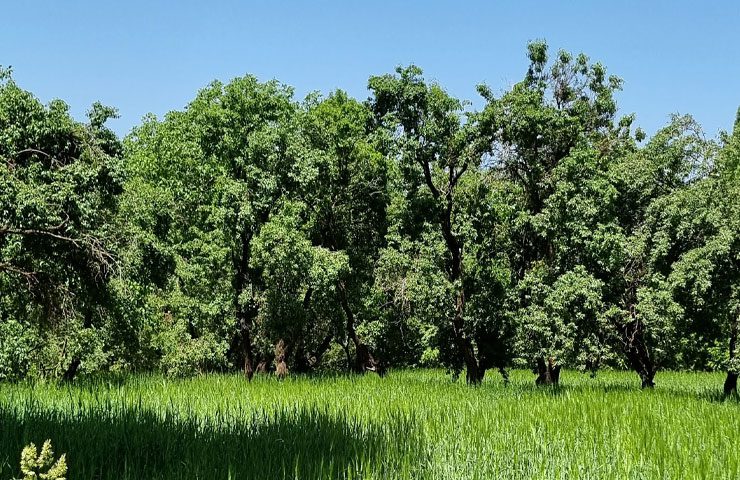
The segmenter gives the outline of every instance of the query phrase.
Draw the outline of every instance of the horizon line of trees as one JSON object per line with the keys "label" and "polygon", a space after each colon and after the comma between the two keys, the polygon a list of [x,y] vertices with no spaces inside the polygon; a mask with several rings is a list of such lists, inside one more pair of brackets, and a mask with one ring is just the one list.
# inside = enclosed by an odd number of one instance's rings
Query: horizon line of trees
{"label": "horizon line of trees", "polygon": [[642,387],[652,387],[658,369],[726,370],[725,394],[737,391],[740,308],[740,110],[733,131],[708,140],[691,116],[677,116],[650,138],[633,126],[634,115],[618,117],[615,96],[623,82],[586,56],[560,51],[552,57],[543,41],[528,44],[529,67],[522,80],[498,96],[485,84],[477,87],[486,105],[478,112],[425,77],[414,65],[368,79],[370,98],[359,102],[341,90],[296,101],[291,88],[276,81],[261,82],[249,75],[202,88],[185,109],[157,118],[150,114],[122,140],[104,125],[117,111],[96,102],[83,123],[72,119],[66,104],[58,99],[45,105],[15,83],[9,70],[0,68],[0,381],[42,376],[70,380],[79,374],[106,371],[160,371],[176,376],[212,371],[242,370],[250,380],[255,372],[274,370],[280,375],[326,369],[383,372],[389,367],[441,366],[477,385],[492,368],[507,378],[508,367],[532,367],[538,384],[557,384],[562,366],[595,373],[602,367],[629,368],[639,376]]}

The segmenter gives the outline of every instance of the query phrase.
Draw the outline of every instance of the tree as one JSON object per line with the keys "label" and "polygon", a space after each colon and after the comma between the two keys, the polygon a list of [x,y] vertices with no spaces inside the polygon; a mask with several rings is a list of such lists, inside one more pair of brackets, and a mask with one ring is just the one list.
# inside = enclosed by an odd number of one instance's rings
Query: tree
{"label": "tree", "polygon": [[712,351],[714,344],[720,344],[722,353],[714,363],[728,372],[723,391],[727,395],[737,391],[737,380],[740,369],[737,349],[738,327],[740,320],[740,113],[731,135],[723,135],[723,144],[715,164],[710,165],[710,170],[664,209],[662,216],[674,233],[671,247],[683,246],[679,258],[675,261],[668,279],[674,291],[674,296],[685,312],[686,322],[678,326],[679,334],[688,340],[692,348],[700,356]]}
{"label": "tree", "polygon": [[[496,98],[488,87],[482,86],[478,89],[488,103],[480,118],[481,132],[488,146],[489,164],[513,185],[519,209],[511,225],[509,259],[514,275],[510,301],[514,322],[518,324],[520,350],[535,361],[538,375],[537,383],[558,383],[560,362],[577,359],[594,361],[600,354],[602,338],[599,327],[601,284],[583,264],[590,260],[571,253],[579,251],[572,241],[561,243],[563,239],[598,227],[603,220],[595,211],[579,219],[569,211],[587,191],[601,186],[592,177],[604,171],[601,163],[609,150],[609,140],[618,132],[613,123],[617,107],[613,95],[622,85],[618,78],[606,75],[606,69],[599,63],[591,64],[586,56],[560,51],[551,65],[548,61],[547,44],[533,41],[528,47],[530,65],[525,78],[500,98]],[[593,347],[588,353],[579,352],[578,339],[588,338]],[[583,287],[583,291],[572,291],[570,281]],[[568,310],[582,306],[584,310]]]}
{"label": "tree", "polygon": [[279,208],[284,194],[296,190],[308,171],[300,156],[299,130],[295,117],[297,106],[293,101],[291,89],[275,81],[260,84],[255,77],[245,76],[224,85],[216,81],[201,91],[183,112],[170,112],[161,123],[152,117],[133,132],[127,142],[127,156],[133,179],[132,187],[162,198],[169,209],[147,215],[144,229],[153,227],[158,236],[164,237],[175,266],[172,278],[160,299],[160,318],[175,322],[188,321],[189,338],[195,339],[212,332],[216,350],[227,348],[243,367],[244,374],[251,379],[259,360],[254,349],[254,336],[264,285],[263,278],[254,262],[254,241]]}
{"label": "tree", "polygon": [[345,320],[343,328],[336,325],[331,329],[337,332],[344,331],[355,350],[355,370],[359,372],[372,371],[383,373],[385,366],[362,340],[356,327],[368,323],[377,315],[370,298],[375,266],[379,250],[384,245],[386,226],[386,209],[388,201],[387,159],[376,150],[371,125],[371,112],[366,106],[350,98],[343,91],[337,91],[325,98],[310,98],[307,104],[304,127],[306,142],[313,152],[315,175],[302,194],[308,207],[312,230],[310,234],[315,244],[335,254],[346,256],[347,266],[338,270],[340,274],[329,292],[312,290],[314,300],[321,298],[325,306],[338,306]]}
{"label": "tree", "polygon": [[424,204],[429,211],[421,217],[435,223],[445,246],[444,271],[454,295],[454,311],[448,316],[457,353],[465,364],[467,383],[476,384],[482,381],[486,369],[481,366],[473,341],[473,334],[465,320],[466,299],[464,262],[465,246],[456,209],[458,205],[461,182],[468,171],[478,168],[482,159],[483,149],[479,142],[473,117],[467,122],[463,121],[463,103],[449,95],[437,84],[426,85],[419,67],[397,68],[396,74],[370,77],[369,87],[373,95],[369,101],[377,123],[393,137],[392,155],[397,158],[404,179],[403,192],[411,203]]}
{"label": "tree", "polygon": [[[676,344],[677,329],[685,313],[675,300],[668,279],[674,263],[689,246],[680,229],[676,229],[677,212],[696,188],[702,177],[701,166],[711,154],[711,146],[705,142],[698,127],[690,117],[676,117],[671,124],[657,133],[644,147],[625,154],[611,166],[612,181],[618,193],[614,200],[615,221],[619,248],[618,261],[609,278],[610,301],[613,308],[612,322],[617,330],[628,365],[639,374],[643,387],[654,387],[654,376],[660,365],[668,360],[669,352]],[[695,214],[690,214],[691,222],[698,218]]]}
{"label": "tree", "polygon": [[[255,268],[259,271],[264,288],[260,298],[259,324],[263,338],[274,341],[276,362],[285,376],[291,363],[300,371],[306,371],[318,364],[330,341],[323,335],[319,341],[316,334],[319,327],[319,311],[325,309],[324,302],[336,303],[332,297],[337,294],[337,286],[340,278],[346,277],[349,266],[347,255],[342,251],[333,251],[312,244],[309,238],[311,223],[304,220],[307,213],[305,205],[295,201],[284,199],[281,207],[277,209],[255,239],[253,247]],[[283,366],[279,366],[281,354]],[[330,326],[328,333],[333,333]]]}
{"label": "tree", "polygon": [[595,374],[602,365],[635,370],[643,387],[653,387],[659,369],[725,369],[725,394],[738,391],[740,305],[740,111],[733,132],[708,141],[691,116],[677,116],[648,140],[630,115],[618,118],[615,98],[622,82],[585,56],[561,51],[552,57],[545,42],[528,45],[529,68],[521,81],[499,96],[479,85],[486,107],[478,113],[411,66],[369,79],[370,98],[362,103],[339,91],[295,101],[290,86],[249,76],[207,86],[185,108],[158,119],[150,114],[121,142],[105,124],[117,110],[95,102],[84,122],[75,121],[60,99],[45,105],[14,82],[8,70],[0,68],[0,321],[0,380],[37,376],[66,378],[97,370],[160,371],[174,376],[239,368],[248,376],[275,368],[279,376],[327,367],[384,373],[386,366],[446,366],[456,378],[465,369],[468,384],[481,383],[487,370],[498,369],[506,380],[508,366],[531,365],[538,384],[559,383],[561,368],[572,367]]}
{"label": "tree", "polygon": [[0,70],[0,291],[15,293],[3,296],[0,305],[0,352],[16,351],[12,360],[18,371],[0,372],[0,376],[22,376],[33,366],[42,374],[73,379],[84,361],[92,368],[98,363],[105,363],[106,338],[110,332],[106,313],[113,307],[109,279],[116,262],[112,248],[115,235],[111,228],[123,182],[119,155],[121,147],[114,134],[104,126],[106,119],[115,116],[115,110],[96,103],[89,113],[89,124],[73,121],[64,102],[56,99],[45,106],[30,93],[21,89],[12,79],[8,71]]}

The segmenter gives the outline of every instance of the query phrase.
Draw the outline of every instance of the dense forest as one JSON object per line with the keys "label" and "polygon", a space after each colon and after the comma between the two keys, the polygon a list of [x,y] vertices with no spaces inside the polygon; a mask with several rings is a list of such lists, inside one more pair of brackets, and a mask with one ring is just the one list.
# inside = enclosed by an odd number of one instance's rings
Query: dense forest
{"label": "dense forest", "polygon": [[529,67],[520,81],[501,93],[478,85],[482,108],[476,110],[410,66],[368,79],[369,98],[360,102],[342,91],[296,99],[291,88],[277,81],[259,82],[253,75],[207,85],[183,110],[146,118],[122,140],[105,125],[117,110],[96,102],[83,123],[72,118],[63,100],[44,104],[14,81],[10,70],[0,68],[0,381],[45,377],[64,380],[102,372],[158,371],[176,377],[216,371],[275,372],[279,375],[328,370],[385,373],[388,368],[442,367],[476,385],[492,369],[507,379],[509,368],[529,367],[537,384],[558,383],[562,367],[594,374],[603,367],[634,370],[642,387],[652,387],[659,369],[725,370],[725,393],[735,392],[740,365],[737,343],[740,318],[740,113],[732,132],[708,139],[691,116],[677,116],[650,137],[634,125],[635,115],[620,116],[615,97],[623,82],[584,55],[550,51],[542,41],[528,45]]}

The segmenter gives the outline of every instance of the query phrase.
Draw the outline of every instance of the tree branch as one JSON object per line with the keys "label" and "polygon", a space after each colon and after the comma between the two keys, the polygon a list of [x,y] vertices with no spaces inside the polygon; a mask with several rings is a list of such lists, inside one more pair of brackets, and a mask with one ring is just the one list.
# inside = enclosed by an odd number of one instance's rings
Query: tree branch
{"label": "tree branch", "polygon": [[422,167],[424,172],[425,182],[426,180],[427,185],[435,199],[439,198],[440,194],[439,190],[436,187],[433,182],[429,163],[426,160],[418,160]]}
{"label": "tree branch", "polygon": [[36,276],[36,272],[32,272],[23,270],[8,263],[0,262],[0,271],[4,271],[14,273],[23,276],[26,280],[29,286],[29,287],[37,282]]}
{"label": "tree branch", "polygon": [[9,227],[0,227],[0,235],[7,235],[9,234],[31,236],[35,235],[52,237],[52,238],[68,242],[79,247],[80,240],[55,233],[52,231],[59,229],[66,222],[64,222],[58,226],[47,229],[21,229]]}
{"label": "tree branch", "polygon": [[463,165],[457,172],[454,176],[452,181],[452,185],[450,186],[454,187],[462,176],[465,173],[469,166],[469,162],[467,162],[463,164]]}
{"label": "tree branch", "polygon": [[33,153],[40,154],[46,157],[47,158],[51,158],[53,157],[49,154],[40,150],[31,148],[27,148],[16,153],[15,156],[20,156],[21,154],[28,153]]}

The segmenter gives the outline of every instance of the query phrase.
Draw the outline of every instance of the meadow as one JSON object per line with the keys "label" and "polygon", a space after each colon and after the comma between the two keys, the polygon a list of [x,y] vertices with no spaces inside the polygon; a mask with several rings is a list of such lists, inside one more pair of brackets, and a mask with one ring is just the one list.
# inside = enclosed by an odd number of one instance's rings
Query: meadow
{"label": "meadow", "polygon": [[74,384],[40,383],[0,384],[0,480],[18,476],[18,455],[24,444],[51,439],[57,453],[67,453],[70,479],[164,479],[291,478],[552,479],[590,478],[639,479],[740,479],[740,402],[718,395],[724,376],[710,373],[660,373],[655,390],[640,390],[634,373],[604,371],[594,378],[572,371],[564,372],[559,387],[534,387],[532,372],[514,371],[507,386],[493,373],[479,387],[468,386],[437,370],[393,371],[387,376],[316,376],[279,379],[257,376],[250,384],[238,375],[212,375],[175,380],[153,375],[78,380]]}

